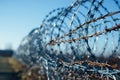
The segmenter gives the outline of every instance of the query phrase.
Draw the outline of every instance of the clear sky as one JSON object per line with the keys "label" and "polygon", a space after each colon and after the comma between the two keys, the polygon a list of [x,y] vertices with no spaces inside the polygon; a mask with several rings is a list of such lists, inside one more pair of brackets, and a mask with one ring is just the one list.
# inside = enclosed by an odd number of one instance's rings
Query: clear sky
{"label": "clear sky", "polygon": [[75,0],[0,0],[0,49],[4,49],[12,46],[12,49],[17,49],[17,48],[19,45],[21,41],[32,29],[40,26],[42,21],[47,13],[56,8],[61,7],[65,7],[72,3]]}

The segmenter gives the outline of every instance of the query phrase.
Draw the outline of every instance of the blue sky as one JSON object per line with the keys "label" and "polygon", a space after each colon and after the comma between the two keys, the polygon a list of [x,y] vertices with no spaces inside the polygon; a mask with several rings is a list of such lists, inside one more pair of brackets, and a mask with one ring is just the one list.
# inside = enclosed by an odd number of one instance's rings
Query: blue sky
{"label": "blue sky", "polygon": [[34,28],[39,27],[46,14],[52,10],[59,7],[65,7],[72,3],[75,0],[0,0],[0,49],[4,49],[8,47],[6,46],[10,47],[11,44],[13,49],[17,49],[17,48],[19,45],[22,39]]}

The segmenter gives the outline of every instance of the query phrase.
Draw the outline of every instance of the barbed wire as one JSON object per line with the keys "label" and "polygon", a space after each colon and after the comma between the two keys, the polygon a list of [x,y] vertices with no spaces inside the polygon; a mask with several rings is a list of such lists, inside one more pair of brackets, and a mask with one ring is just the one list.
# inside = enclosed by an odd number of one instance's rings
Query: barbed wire
{"label": "barbed wire", "polygon": [[[119,64],[120,58],[119,59],[120,43],[120,2],[117,0],[110,0],[112,1],[104,0],[75,0],[70,6],[61,8],[54,9],[54,10],[48,13],[42,22],[41,26],[40,27],[33,30],[24,38],[18,49],[17,53],[18,53],[16,57],[20,58],[25,64],[29,66],[29,68],[34,67],[32,66],[40,65],[40,70],[39,68],[38,72],[42,72],[41,75],[47,77],[43,77],[42,79],[55,80],[119,80],[120,78],[120,62]],[[39,74],[35,72],[36,75],[40,75]],[[110,4],[115,6],[111,7]]]}

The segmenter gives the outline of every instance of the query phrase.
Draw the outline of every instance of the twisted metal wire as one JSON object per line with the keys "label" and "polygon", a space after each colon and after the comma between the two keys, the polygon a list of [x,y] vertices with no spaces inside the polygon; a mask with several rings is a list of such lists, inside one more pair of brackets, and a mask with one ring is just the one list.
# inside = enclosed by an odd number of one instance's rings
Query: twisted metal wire
{"label": "twisted metal wire", "polygon": [[[114,10],[110,12],[103,4],[107,1],[101,0],[94,1],[96,0],[88,1],[80,1],[78,0],[68,7],[69,8],[63,9],[63,7],[61,11],[58,11],[57,15],[53,16],[50,14],[48,15],[51,15],[50,18],[46,17],[49,19],[44,20],[42,25],[40,29],[42,30],[40,30],[43,34],[43,41],[47,46],[47,48],[52,50],[53,51],[57,51],[58,55],[60,53],[64,54],[66,50],[66,49],[62,47],[67,45],[68,49],[72,49],[72,51],[68,51],[67,53],[73,53],[73,47],[80,46],[78,47],[81,53],[82,50],[82,53],[86,53],[87,50],[89,52],[87,53],[93,54],[97,53],[98,54],[103,54],[108,52],[109,51],[105,48],[109,45],[110,46],[109,40],[110,40],[109,34],[114,37],[114,35],[119,35],[119,31],[116,31],[114,34],[113,31],[115,29],[110,29],[113,27],[118,30],[119,30],[119,14],[120,12],[119,6],[118,2],[117,4],[118,10],[114,11]],[[110,54],[117,52],[119,46],[115,44],[119,44],[119,41],[111,40],[113,47],[109,52],[113,52]],[[105,39],[102,41],[103,45],[103,47],[101,44],[100,50],[100,52],[98,48],[98,44],[101,39]],[[85,15],[84,13],[80,11],[84,9]],[[58,47],[58,49],[57,49],[53,47]],[[116,4],[116,0],[115,1],[113,0],[113,2],[115,2]],[[89,39],[87,39],[91,37],[93,38]],[[117,29],[116,26],[117,26],[118,26]],[[50,46],[53,45],[55,46]],[[62,50],[65,49],[64,51]],[[97,52],[98,50],[99,52]],[[88,6],[89,5],[91,6]],[[82,39],[84,40],[81,40]],[[118,43],[115,43],[116,42]]]}
{"label": "twisted metal wire", "polygon": [[[75,79],[84,80],[96,80],[94,79],[103,80],[116,80],[120,79],[120,72],[119,68],[120,64],[116,62],[114,65],[114,63],[110,64],[110,61],[112,58],[119,61],[118,57],[120,49],[120,4],[119,0],[111,0],[111,5],[114,5],[114,8],[110,9],[108,5],[109,1],[105,0],[76,0],[76,1],[66,8],[59,8],[55,9],[48,14],[43,21],[40,27],[33,30],[24,38],[17,52],[18,52],[17,58],[18,56],[22,61],[23,62],[29,66],[30,69],[32,65],[33,66],[40,65],[41,69],[39,71],[43,73],[42,76],[46,75],[47,79],[50,80],[77,80]],[[102,58],[105,57],[105,56],[110,58]],[[46,79],[45,77],[42,79]]]}

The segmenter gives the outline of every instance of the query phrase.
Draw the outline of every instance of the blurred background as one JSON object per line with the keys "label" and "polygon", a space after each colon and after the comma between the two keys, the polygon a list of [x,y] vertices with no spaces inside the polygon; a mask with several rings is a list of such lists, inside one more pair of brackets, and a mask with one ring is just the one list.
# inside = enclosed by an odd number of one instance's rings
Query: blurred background
{"label": "blurred background", "polygon": [[34,28],[39,27],[46,14],[52,10],[59,7],[65,7],[72,3],[75,0],[65,0],[67,1],[61,0],[49,0],[51,1],[45,0],[34,0],[36,1],[32,0],[0,0],[0,49],[11,49],[16,50],[24,36],[25,36]]}
{"label": "blurred background", "polygon": [[0,80],[16,80],[20,79],[20,75],[18,75],[20,72],[25,66],[22,64],[17,60],[12,57],[14,54],[23,38],[34,28],[39,27],[42,22],[42,21],[47,13],[56,8],[61,7],[65,7],[69,5],[70,3],[74,1],[75,0],[49,0],[51,1],[47,0],[0,0]]}

